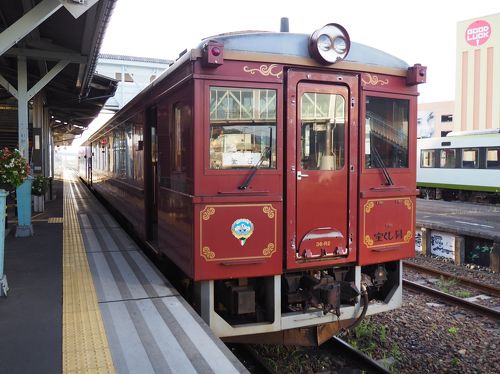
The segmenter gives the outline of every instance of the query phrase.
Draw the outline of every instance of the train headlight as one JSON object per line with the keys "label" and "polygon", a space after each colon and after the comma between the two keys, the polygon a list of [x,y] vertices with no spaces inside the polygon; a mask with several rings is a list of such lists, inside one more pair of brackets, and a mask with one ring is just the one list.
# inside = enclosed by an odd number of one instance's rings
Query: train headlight
{"label": "train headlight", "polygon": [[349,36],[345,28],[340,25],[333,23],[326,25],[312,34],[309,39],[309,52],[314,59],[323,64],[331,64],[343,60],[348,54],[350,47],[350,41]]}

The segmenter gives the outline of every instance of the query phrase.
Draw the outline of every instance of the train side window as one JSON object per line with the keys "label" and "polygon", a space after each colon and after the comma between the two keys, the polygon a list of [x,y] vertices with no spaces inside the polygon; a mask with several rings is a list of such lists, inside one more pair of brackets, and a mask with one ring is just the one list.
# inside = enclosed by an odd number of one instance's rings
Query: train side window
{"label": "train side window", "polygon": [[462,152],[462,168],[478,168],[478,149],[463,149]]}
{"label": "train side window", "polygon": [[113,140],[114,147],[113,151],[114,155],[114,170],[113,168],[115,174],[118,178],[125,179],[127,175],[127,164],[126,149],[127,145],[126,136],[126,132],[122,129],[117,129],[114,133],[114,142]]}
{"label": "train side window", "polygon": [[430,168],[434,167],[435,163],[435,150],[421,150],[421,165],[419,165],[423,168]]}
{"label": "train side window", "polygon": [[487,154],[486,167],[489,168],[496,168],[496,169],[500,168],[500,147],[498,148],[488,148],[487,150]]}
{"label": "train side window", "polygon": [[242,169],[254,167],[258,164],[260,168],[276,168],[276,91],[267,89],[235,88],[221,87],[210,87],[210,169]]}
{"label": "train side window", "polygon": [[456,166],[456,150],[454,149],[442,149],[440,152],[440,167],[443,168],[455,168]]}
{"label": "train side window", "polygon": [[409,100],[367,96],[366,101],[365,145],[365,168],[407,168],[409,155],[408,135],[409,125]]}
{"label": "train side window", "polygon": [[133,179],[134,172],[133,169],[134,166],[133,161],[133,127],[131,123],[128,123],[125,130],[126,135],[125,140],[125,156],[124,154],[125,160],[126,170],[125,174],[127,179]]}

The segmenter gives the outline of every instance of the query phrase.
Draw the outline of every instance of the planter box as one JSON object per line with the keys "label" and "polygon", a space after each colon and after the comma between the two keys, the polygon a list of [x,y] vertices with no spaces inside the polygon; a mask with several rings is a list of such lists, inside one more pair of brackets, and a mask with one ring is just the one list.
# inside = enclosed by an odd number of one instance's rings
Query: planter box
{"label": "planter box", "polygon": [[34,212],[43,212],[44,210],[44,204],[45,196],[43,195],[39,196],[33,196],[33,208]]}

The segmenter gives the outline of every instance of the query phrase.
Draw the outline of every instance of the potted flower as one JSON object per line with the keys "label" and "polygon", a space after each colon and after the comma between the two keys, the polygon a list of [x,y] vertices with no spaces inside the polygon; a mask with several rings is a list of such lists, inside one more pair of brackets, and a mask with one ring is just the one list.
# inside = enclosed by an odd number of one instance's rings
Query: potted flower
{"label": "potted flower", "polygon": [[0,150],[0,189],[3,189],[7,191],[12,191],[22,184],[28,176],[30,172],[30,168],[26,160],[21,155],[17,149],[11,150],[6,147]]}
{"label": "potted flower", "polygon": [[32,186],[32,190],[34,211],[37,212],[44,212],[44,202],[45,196],[44,196],[48,189],[48,178],[41,176],[37,176],[33,179]]}
{"label": "potted flower", "polygon": [[18,150],[10,150],[6,147],[0,150],[0,296],[6,295],[8,288],[6,275],[4,273],[4,249],[5,227],[5,218],[6,198],[8,194],[18,187],[21,186],[28,177],[30,170],[28,163],[22,156]]}

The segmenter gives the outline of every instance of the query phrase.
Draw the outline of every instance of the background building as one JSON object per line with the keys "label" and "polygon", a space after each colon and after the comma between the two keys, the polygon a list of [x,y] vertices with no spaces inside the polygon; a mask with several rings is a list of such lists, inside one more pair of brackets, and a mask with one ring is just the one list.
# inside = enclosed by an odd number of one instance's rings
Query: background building
{"label": "background building", "polygon": [[105,123],[119,110],[124,107],[127,103],[167,69],[174,61],[161,59],[107,54],[100,54],[97,62],[96,71],[100,76],[110,78],[117,83],[116,94],[107,100],[99,115],[88,127],[81,137],[77,138],[72,144],[77,147],[82,144],[85,140]]}
{"label": "background building", "polygon": [[443,102],[436,102],[419,104],[418,109],[418,118],[417,137],[420,138],[437,137],[444,136],[449,132],[454,131],[453,111],[454,113],[454,101],[447,101]]}
{"label": "background building", "polygon": [[174,61],[153,58],[133,57],[129,56],[105,54],[100,54],[95,73],[118,80],[118,86],[114,97],[110,98],[106,103],[104,109],[115,111],[120,109],[143,89],[161,74]]}
{"label": "background building", "polygon": [[440,137],[451,131],[465,131],[491,129],[500,129],[500,13],[463,21],[457,24],[456,67],[456,85],[455,101],[438,102],[419,104],[418,111],[418,137]]}
{"label": "background building", "polygon": [[455,131],[491,129],[500,128],[500,13],[461,22],[457,24],[457,42],[456,85],[454,127]]}

